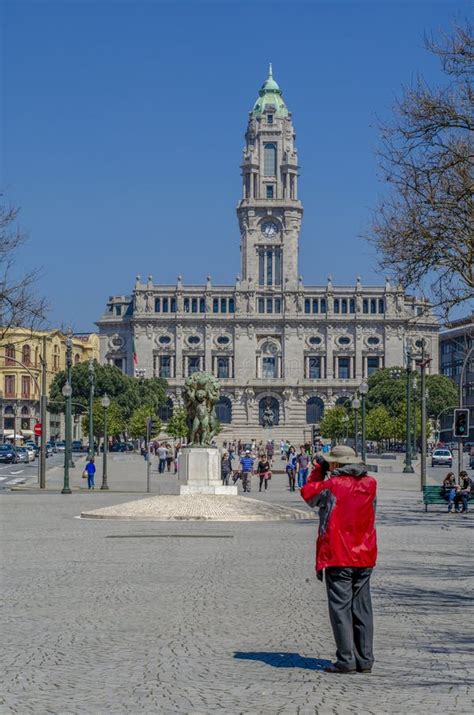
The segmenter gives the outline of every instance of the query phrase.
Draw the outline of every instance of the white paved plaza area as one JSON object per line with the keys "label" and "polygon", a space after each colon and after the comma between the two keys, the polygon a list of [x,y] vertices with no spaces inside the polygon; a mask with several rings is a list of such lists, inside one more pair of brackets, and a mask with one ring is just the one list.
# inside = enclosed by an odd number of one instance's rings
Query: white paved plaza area
{"label": "white paved plaza area", "polygon": [[[448,515],[442,506],[423,511],[415,476],[381,475],[378,505],[379,563],[372,580],[376,626],[376,663],[372,675],[325,675],[321,669],[335,654],[328,620],[325,589],[314,577],[315,521],[244,522],[240,523],[115,521],[75,519],[82,511],[123,503],[134,497],[128,493],[75,492],[68,496],[22,492],[1,494],[2,638],[0,712],[37,715],[116,714],[297,714],[472,713],[473,653],[472,515]],[[268,494],[257,494],[254,483],[251,497],[298,509],[305,508],[297,494],[287,492],[284,475],[273,477]],[[174,482],[173,475],[162,479],[163,491]]]}

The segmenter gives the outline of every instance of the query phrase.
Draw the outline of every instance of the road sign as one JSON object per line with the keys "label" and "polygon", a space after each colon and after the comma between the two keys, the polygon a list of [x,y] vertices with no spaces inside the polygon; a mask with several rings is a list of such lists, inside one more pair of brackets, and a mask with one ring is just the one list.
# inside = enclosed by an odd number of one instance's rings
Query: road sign
{"label": "road sign", "polygon": [[42,423],[36,423],[34,426],[34,434],[37,436],[41,436],[42,434]]}

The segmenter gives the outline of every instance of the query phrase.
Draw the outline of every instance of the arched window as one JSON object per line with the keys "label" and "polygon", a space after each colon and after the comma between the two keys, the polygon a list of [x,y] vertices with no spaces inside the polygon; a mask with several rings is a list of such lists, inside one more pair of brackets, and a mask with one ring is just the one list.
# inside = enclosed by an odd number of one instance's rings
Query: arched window
{"label": "arched window", "polygon": [[25,406],[24,405],[21,409],[21,415],[25,417],[27,417],[31,414],[30,413],[29,407]]}
{"label": "arched window", "polygon": [[163,422],[169,422],[173,412],[173,404],[172,399],[168,398],[165,404],[160,406],[158,410],[158,415]]}
{"label": "arched window", "polygon": [[276,176],[276,145],[272,143],[264,144],[264,176]]}
{"label": "arched window", "polygon": [[24,365],[29,366],[31,361],[31,349],[29,345],[24,345],[22,349],[22,361]]}
{"label": "arched window", "polygon": [[324,403],[321,398],[315,396],[308,399],[306,405],[306,422],[309,424],[316,424],[320,422],[323,416],[324,412]]}
{"label": "arched window", "polygon": [[271,427],[279,424],[279,417],[280,409],[278,400],[274,397],[263,397],[259,403],[259,421],[262,426],[267,427]]}
{"label": "arched window", "polygon": [[5,365],[15,365],[15,349],[14,345],[10,344],[9,344],[5,346]]}
{"label": "arched window", "polygon": [[217,419],[223,424],[230,424],[232,420],[232,405],[230,399],[226,397],[221,397],[215,406],[215,411]]}
{"label": "arched window", "polygon": [[339,397],[336,401],[336,406],[345,406],[345,405],[349,406],[350,404],[350,396],[346,395],[348,396],[343,396]]}
{"label": "arched window", "polygon": [[79,364],[80,360],[80,358],[79,354],[76,353],[74,359],[74,363],[75,365]]}

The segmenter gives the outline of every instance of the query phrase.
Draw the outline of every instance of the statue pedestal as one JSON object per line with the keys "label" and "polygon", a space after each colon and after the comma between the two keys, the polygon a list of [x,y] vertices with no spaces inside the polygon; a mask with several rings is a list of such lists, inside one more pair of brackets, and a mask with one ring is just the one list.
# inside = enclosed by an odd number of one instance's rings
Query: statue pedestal
{"label": "statue pedestal", "polygon": [[183,447],[180,459],[179,467],[180,495],[199,494],[232,495],[237,495],[238,491],[236,485],[228,486],[223,486],[221,478],[221,459],[219,449],[212,447]]}

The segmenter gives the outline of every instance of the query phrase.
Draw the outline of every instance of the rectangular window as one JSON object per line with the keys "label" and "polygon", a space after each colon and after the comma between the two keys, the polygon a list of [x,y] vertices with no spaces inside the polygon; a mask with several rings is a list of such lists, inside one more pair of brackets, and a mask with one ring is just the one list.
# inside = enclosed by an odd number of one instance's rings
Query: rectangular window
{"label": "rectangular window", "polygon": [[355,301],[354,299],[350,299],[349,304],[349,312],[352,314],[356,313],[355,312]]}
{"label": "rectangular window", "polygon": [[221,312],[223,313],[227,313],[227,299],[225,298],[221,298]]}
{"label": "rectangular window", "polygon": [[219,311],[219,299],[217,298],[213,298],[213,313],[218,313]]}
{"label": "rectangular window", "polygon": [[311,303],[309,299],[305,299],[304,306],[305,313],[308,314],[311,312]]}
{"label": "rectangular window", "polygon": [[189,298],[184,298],[184,312],[189,313],[190,309],[190,303]]}
{"label": "rectangular window", "polygon": [[121,358],[114,358],[113,361],[113,365],[122,371],[123,371],[123,359]]}
{"label": "rectangular window", "polygon": [[171,304],[170,311],[174,313],[175,311],[176,313],[176,298],[172,297],[170,303]]}
{"label": "rectangular window", "polygon": [[341,313],[343,314],[347,314],[347,299],[342,299],[341,302]]}
{"label": "rectangular window", "polygon": [[267,298],[267,308],[266,312],[269,313],[273,313],[273,301],[271,298]]}
{"label": "rectangular window", "polygon": [[321,379],[321,358],[316,356],[309,358],[309,375],[308,375],[310,379]]}
{"label": "rectangular window", "polygon": [[326,299],[324,298],[322,298],[320,302],[320,312],[322,313],[326,313]]}
{"label": "rectangular window", "polygon": [[382,314],[385,312],[385,306],[384,299],[379,299],[378,304],[378,312]]}
{"label": "rectangular window", "polygon": [[229,301],[229,313],[234,313],[235,311],[235,302],[234,298],[230,298]]}
{"label": "rectangular window", "polygon": [[275,357],[262,357],[262,377],[267,379],[271,379],[276,377],[276,361]]}
{"label": "rectangular window", "polygon": [[198,311],[198,299],[196,298],[192,298],[191,303],[191,312],[193,313],[197,313]]}
{"label": "rectangular window", "polygon": [[115,308],[115,312],[117,316],[121,316],[122,312],[122,306],[120,305],[116,305]]}
{"label": "rectangular window", "polygon": [[8,397],[16,397],[15,376],[13,375],[8,375],[6,376],[5,377],[5,396]]}
{"label": "rectangular window", "polygon": [[266,285],[271,286],[273,283],[273,252],[270,250],[266,252],[267,267],[266,265]]}
{"label": "rectangular window", "polygon": [[350,379],[350,357],[338,357],[338,379]]}
{"label": "rectangular window", "polygon": [[260,313],[264,313],[265,311],[265,302],[263,298],[258,298],[258,312]]}
{"label": "rectangular window", "polygon": [[29,376],[22,376],[22,398],[29,399],[30,397],[30,393],[31,381]]}
{"label": "rectangular window", "polygon": [[312,300],[312,311],[315,315],[316,314],[319,312],[319,302],[316,298]]}
{"label": "rectangular window", "polygon": [[264,176],[276,176],[276,145],[272,143],[264,144]]}
{"label": "rectangular window", "polygon": [[193,373],[201,371],[200,370],[200,357],[198,356],[189,356],[188,359],[188,375],[192,375]]}
{"label": "rectangular window", "polygon": [[368,299],[364,298],[363,301],[363,312],[364,314],[368,314],[369,312],[369,306]]}
{"label": "rectangular window", "polygon": [[156,298],[155,301],[155,312],[159,313],[160,311],[161,313],[161,300],[160,298]]}
{"label": "rectangular window", "polygon": [[371,299],[370,302],[370,313],[372,314],[376,314],[377,310],[377,303],[376,299]]}
{"label": "rectangular window", "polygon": [[367,376],[371,375],[374,372],[379,369],[379,358],[377,357],[368,357],[367,360]]}
{"label": "rectangular window", "polygon": [[159,361],[159,377],[164,378],[172,378],[171,371],[171,356],[160,356]]}
{"label": "rectangular window", "polygon": [[340,303],[339,299],[334,299],[334,313],[338,314],[340,311]]}
{"label": "rectangular window", "polygon": [[274,197],[274,189],[273,185],[266,185],[266,198],[269,199],[273,199]]}
{"label": "rectangular window", "polygon": [[264,286],[265,284],[265,253],[261,248],[258,253],[259,259],[259,285]]}
{"label": "rectangular window", "polygon": [[169,299],[168,297],[164,297],[162,303],[162,309],[163,313],[168,313],[169,311]]}
{"label": "rectangular window", "polygon": [[268,114],[267,117],[267,123],[271,125],[273,124],[273,114]]}
{"label": "rectangular window", "polygon": [[205,313],[206,311],[206,303],[205,298],[200,298],[199,301],[199,312],[201,313]]}
{"label": "rectangular window", "polygon": [[282,258],[281,249],[277,248],[275,251],[275,279],[274,281],[275,285],[282,285]]}
{"label": "rectangular window", "polygon": [[275,313],[281,313],[281,299],[276,297],[274,305]]}
{"label": "rectangular window", "polygon": [[227,357],[217,358],[217,377],[220,379],[229,379],[229,360]]}

